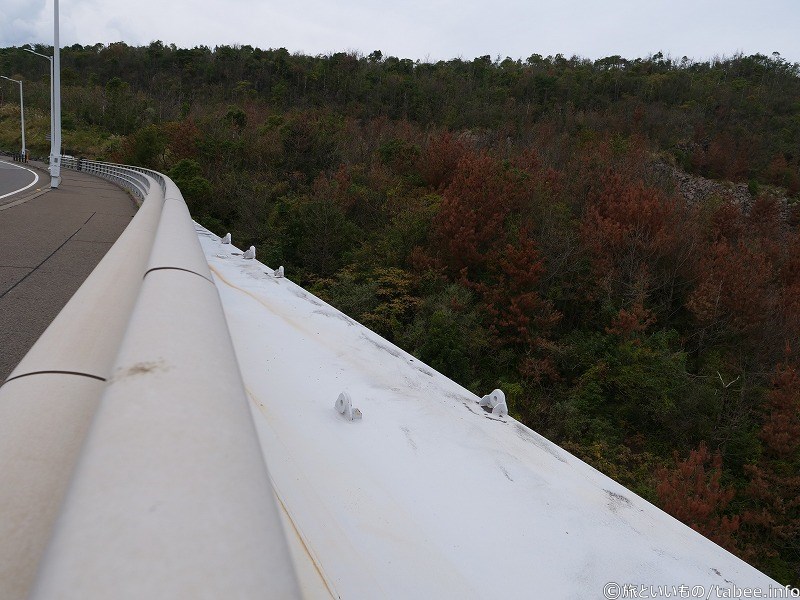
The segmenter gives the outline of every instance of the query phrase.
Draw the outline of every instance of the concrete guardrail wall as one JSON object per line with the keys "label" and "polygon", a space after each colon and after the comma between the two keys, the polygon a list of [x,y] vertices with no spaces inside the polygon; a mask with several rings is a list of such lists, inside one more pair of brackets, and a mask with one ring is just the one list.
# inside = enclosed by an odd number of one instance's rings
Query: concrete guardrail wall
{"label": "concrete guardrail wall", "polygon": [[142,203],[130,225],[0,389],[0,597],[6,599],[209,598],[299,598],[296,579],[219,298],[187,208],[176,185],[165,175],[146,169],[64,158],[62,166],[100,175],[131,191]]}

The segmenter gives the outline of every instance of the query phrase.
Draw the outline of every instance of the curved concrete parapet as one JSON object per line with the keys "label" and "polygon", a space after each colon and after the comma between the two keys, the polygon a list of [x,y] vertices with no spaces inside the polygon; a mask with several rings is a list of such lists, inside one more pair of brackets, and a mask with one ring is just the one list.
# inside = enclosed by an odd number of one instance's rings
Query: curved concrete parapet
{"label": "curved concrete parapet", "polygon": [[[102,176],[127,188],[144,202],[131,224],[0,390],[0,515],[0,597],[5,598],[281,598],[299,597],[296,579],[218,295],[181,194],[170,179],[154,171],[81,160],[81,170]],[[63,159],[65,168],[78,168],[77,160]]]}

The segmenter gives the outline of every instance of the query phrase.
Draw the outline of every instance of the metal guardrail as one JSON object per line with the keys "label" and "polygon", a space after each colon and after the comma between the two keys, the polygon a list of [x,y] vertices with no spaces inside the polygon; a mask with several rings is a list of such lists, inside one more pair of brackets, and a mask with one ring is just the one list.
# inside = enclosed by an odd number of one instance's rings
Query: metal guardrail
{"label": "metal guardrail", "polygon": [[0,396],[0,597],[7,598],[290,598],[300,595],[268,474],[261,453],[219,297],[180,191],[168,177],[151,170],[64,157],[61,165],[103,177],[127,189],[142,201],[139,211],[114,246],[2,386]]}
{"label": "metal guardrail", "polygon": [[12,160],[16,162],[22,162],[27,163],[30,157],[30,153],[31,152],[27,151],[24,156],[21,152],[16,152],[10,153]]}
{"label": "metal guardrail", "polygon": [[119,165],[69,156],[62,156],[62,168],[86,172],[109,180],[132,193],[139,201],[143,201],[151,184],[150,178],[154,179],[163,192],[165,188],[165,176],[155,171],[133,166]]}

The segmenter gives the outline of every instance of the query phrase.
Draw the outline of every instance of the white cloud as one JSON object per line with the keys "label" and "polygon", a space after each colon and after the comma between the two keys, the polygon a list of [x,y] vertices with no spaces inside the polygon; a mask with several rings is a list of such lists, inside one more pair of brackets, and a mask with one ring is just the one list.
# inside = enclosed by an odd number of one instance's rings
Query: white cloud
{"label": "white cloud", "polygon": [[[764,0],[757,4],[743,0],[604,0],[566,0],[547,3],[521,0],[469,1],[444,0],[380,2],[369,0],[297,0],[291,3],[244,0],[209,2],[139,0],[134,4],[108,0],[76,0],[61,3],[61,44],[123,41],[136,46],[158,39],[181,46],[232,44],[249,44],[263,48],[278,47],[315,54],[347,50],[382,50],[385,54],[420,59],[470,58],[481,55],[522,57],[560,53],[596,58],[617,53],[630,58],[643,57],[660,50],[677,57],[685,55],[701,59],[742,51],[746,53],[779,51],[787,59],[800,62],[800,36],[796,36],[792,26],[800,21],[800,3],[793,0]],[[3,17],[0,21],[0,46],[52,41],[52,0],[3,0]]]}
{"label": "white cloud", "polygon": [[[43,19],[46,7],[46,0],[3,0],[0,16],[0,46],[19,46],[27,43],[40,34],[40,23]],[[52,16],[49,22],[52,23]]]}

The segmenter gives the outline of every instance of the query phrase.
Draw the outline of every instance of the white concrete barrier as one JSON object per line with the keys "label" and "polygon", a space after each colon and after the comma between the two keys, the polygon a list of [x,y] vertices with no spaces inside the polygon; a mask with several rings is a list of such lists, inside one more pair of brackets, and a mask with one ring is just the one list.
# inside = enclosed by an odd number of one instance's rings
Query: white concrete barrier
{"label": "white concrete barrier", "polygon": [[[157,172],[83,160],[80,169],[118,182],[144,201],[130,226],[0,390],[0,562],[0,598],[299,598],[296,580],[219,299],[186,206],[174,182]],[[74,159],[63,159],[65,168],[78,166]]]}
{"label": "white concrete barrier", "polygon": [[159,188],[152,179],[153,190],[124,232],[68,303],[0,388],[0,471],[3,483],[0,492],[0,598],[25,598],[64,497],[79,451],[112,368],[140,289],[164,202]]}

